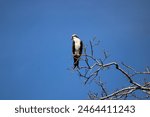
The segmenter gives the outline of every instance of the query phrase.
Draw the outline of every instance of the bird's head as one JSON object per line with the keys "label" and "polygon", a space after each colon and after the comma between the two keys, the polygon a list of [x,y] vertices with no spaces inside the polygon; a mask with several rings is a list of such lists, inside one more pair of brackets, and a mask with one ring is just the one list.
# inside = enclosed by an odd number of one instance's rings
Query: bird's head
{"label": "bird's head", "polygon": [[71,39],[73,40],[75,38],[80,38],[76,35],[78,34],[73,34]]}

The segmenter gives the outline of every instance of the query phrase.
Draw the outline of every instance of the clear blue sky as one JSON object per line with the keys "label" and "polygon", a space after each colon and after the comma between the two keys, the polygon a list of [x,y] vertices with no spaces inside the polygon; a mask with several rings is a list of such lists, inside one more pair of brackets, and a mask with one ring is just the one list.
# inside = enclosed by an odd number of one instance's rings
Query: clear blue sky
{"label": "clear blue sky", "polygon": [[[108,51],[110,55],[108,62],[112,60],[123,62],[136,68],[142,71],[146,66],[150,65],[150,56],[149,52],[150,48],[150,0],[0,0],[0,99],[88,99],[88,91],[93,90],[97,91],[97,87],[90,84],[84,86],[83,81],[77,74],[67,69],[72,67],[72,58],[71,47],[72,43],[71,36],[74,32],[82,39],[85,44],[95,36],[101,41],[99,51],[96,49],[97,55],[104,49]],[[123,87],[126,80],[121,80],[122,76],[120,77],[107,73],[105,77],[109,89],[111,89],[118,85],[118,81]]]}

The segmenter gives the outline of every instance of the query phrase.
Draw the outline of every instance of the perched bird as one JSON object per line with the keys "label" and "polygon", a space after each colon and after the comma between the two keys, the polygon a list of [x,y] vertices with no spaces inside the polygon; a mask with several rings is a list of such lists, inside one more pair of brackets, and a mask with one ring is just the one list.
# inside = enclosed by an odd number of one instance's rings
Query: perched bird
{"label": "perched bird", "polygon": [[83,45],[83,43],[76,34],[73,34],[72,37],[73,44],[72,45],[72,50],[74,61],[74,70],[76,67],[79,68],[79,60],[82,53]]}

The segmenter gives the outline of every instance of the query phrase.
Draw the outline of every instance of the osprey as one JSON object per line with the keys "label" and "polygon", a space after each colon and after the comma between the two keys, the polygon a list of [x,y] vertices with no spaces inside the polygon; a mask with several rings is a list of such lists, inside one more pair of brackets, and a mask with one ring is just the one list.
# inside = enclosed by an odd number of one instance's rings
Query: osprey
{"label": "osprey", "polygon": [[73,34],[72,37],[73,44],[72,45],[72,50],[74,61],[74,70],[77,66],[79,69],[79,60],[82,53],[83,43],[82,42],[76,34]]}

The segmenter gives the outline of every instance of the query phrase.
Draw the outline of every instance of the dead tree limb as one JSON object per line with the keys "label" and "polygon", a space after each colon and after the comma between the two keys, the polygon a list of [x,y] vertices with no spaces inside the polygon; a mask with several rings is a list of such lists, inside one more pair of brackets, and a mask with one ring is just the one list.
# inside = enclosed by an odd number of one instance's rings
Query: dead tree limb
{"label": "dead tree limb", "polygon": [[[106,63],[105,62],[106,59],[108,59],[107,53],[104,50],[104,57],[103,61],[101,58],[96,58],[94,55],[94,49],[95,45],[98,46],[96,45],[98,44],[94,44],[95,40],[94,38],[94,41],[90,41],[89,44],[90,47],[84,47],[84,52],[82,55],[81,60],[83,64],[80,68],[75,70],[79,75],[80,77],[84,78],[84,82],[85,86],[89,81],[91,81],[95,80],[97,85],[101,88],[102,95],[98,97],[98,93],[94,94],[90,93],[89,94],[90,99],[94,99],[90,97],[95,97],[95,99],[102,99],[100,100],[109,99],[127,99],[129,95],[133,96],[136,99],[137,96],[133,93],[137,91],[137,90],[142,92],[145,93],[145,97],[150,98],[150,82],[148,81],[144,81],[144,78],[142,78],[144,82],[144,84],[136,82],[134,79],[135,76],[142,75],[150,75],[150,71],[149,67],[146,67],[146,70],[142,72],[136,70],[132,67],[123,63],[122,64],[118,64],[118,63],[114,61]],[[99,74],[100,70],[101,72],[105,69],[109,69],[107,68],[115,69],[125,76],[124,77],[128,80],[126,81],[129,82],[130,86],[124,87],[126,88],[118,89],[118,90],[111,93],[108,93],[104,87],[105,87],[105,85],[102,80],[101,82],[99,79]],[[131,72],[130,75],[127,71],[127,70]],[[122,68],[125,67],[126,69]],[[87,51],[88,49],[88,53]]]}

